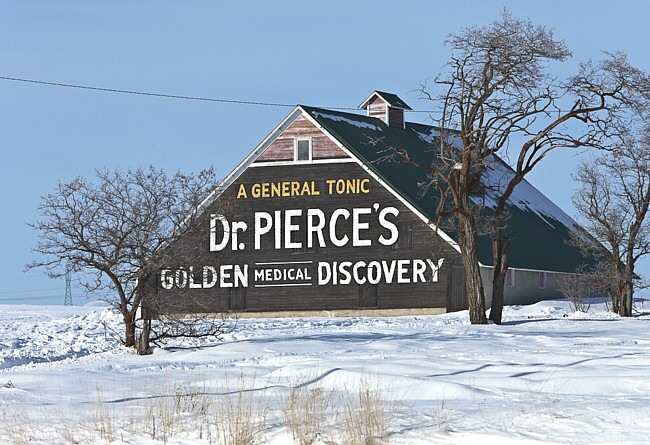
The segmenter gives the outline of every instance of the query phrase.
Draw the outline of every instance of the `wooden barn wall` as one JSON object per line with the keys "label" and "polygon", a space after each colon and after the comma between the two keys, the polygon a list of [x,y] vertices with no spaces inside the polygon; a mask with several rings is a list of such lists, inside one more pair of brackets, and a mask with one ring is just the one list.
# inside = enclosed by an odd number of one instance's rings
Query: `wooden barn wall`
{"label": "wooden barn wall", "polygon": [[[447,294],[461,291],[450,280],[451,274],[462,280],[458,254],[448,244],[434,236],[430,228],[356,163],[329,163],[325,164],[297,164],[286,167],[264,166],[248,168],[205,213],[200,229],[189,233],[166,250],[167,262],[155,279],[150,297],[165,304],[166,310],[191,311],[258,311],[424,308],[451,308]],[[317,215],[311,217],[314,246],[307,246],[308,214]],[[224,235],[227,229],[237,235]],[[324,245],[317,234],[322,232]],[[369,277],[378,283],[369,284]]]}
{"label": "wooden barn wall", "polygon": [[399,128],[404,128],[404,110],[395,108],[389,108],[389,126]]}
{"label": "wooden barn wall", "polygon": [[316,160],[321,159],[330,159],[345,158],[349,156],[342,150],[307,119],[303,116],[300,116],[264,151],[256,161],[257,162],[292,161],[294,158],[294,144],[296,138],[312,138],[312,159]]}

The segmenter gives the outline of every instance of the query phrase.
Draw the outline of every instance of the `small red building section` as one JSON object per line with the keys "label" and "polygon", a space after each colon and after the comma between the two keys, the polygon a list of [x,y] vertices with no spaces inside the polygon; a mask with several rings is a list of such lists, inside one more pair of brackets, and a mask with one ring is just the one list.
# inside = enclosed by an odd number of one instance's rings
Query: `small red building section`
{"label": "small red building section", "polygon": [[343,150],[310,121],[301,115],[276,139],[272,142],[269,146],[257,159],[254,163],[270,162],[295,161],[296,152],[296,144],[298,140],[306,140],[310,141],[311,147],[311,160],[341,159],[350,157]]}
{"label": "small red building section", "polygon": [[368,116],[378,118],[387,123],[387,104],[380,96],[376,96],[372,99],[371,99],[367,106],[367,112]]}

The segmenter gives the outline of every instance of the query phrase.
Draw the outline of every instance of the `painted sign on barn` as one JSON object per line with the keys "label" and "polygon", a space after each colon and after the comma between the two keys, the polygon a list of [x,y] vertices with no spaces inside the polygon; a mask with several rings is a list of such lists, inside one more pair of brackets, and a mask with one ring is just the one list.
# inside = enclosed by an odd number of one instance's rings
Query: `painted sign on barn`
{"label": "painted sign on barn", "polygon": [[234,251],[273,249],[280,261],[246,264],[210,265],[204,265],[196,272],[192,266],[176,270],[164,269],[161,274],[161,286],[166,289],[189,287],[193,288],[232,287],[275,287],[336,285],[394,283],[406,284],[438,281],[438,272],[444,261],[443,257],[436,262],[429,258],[424,258],[328,261],[282,261],[288,254],[303,250],[307,252],[317,249],[355,247],[372,247],[377,244],[392,248],[399,242],[400,232],[398,225],[400,211],[395,206],[383,206],[377,201],[366,207],[339,207],[327,213],[319,207],[297,208],[284,208],[280,198],[328,196],[330,200],[337,196],[363,195],[371,199],[370,178],[338,178],[321,181],[291,181],[238,184],[236,200],[265,200],[278,198],[277,208],[251,212],[236,220],[231,220],[224,214],[210,214],[209,252]]}
{"label": "painted sign on barn", "polygon": [[205,229],[189,242],[198,245],[196,258],[187,264],[181,264],[161,270],[158,283],[160,295],[188,292],[210,295],[221,309],[277,310],[344,309],[364,307],[445,307],[446,282],[440,283],[441,274],[445,274],[446,249],[431,238],[431,230],[390,192],[355,162],[339,162],[294,164],[289,167],[264,164],[249,167],[222,194],[206,213]]}

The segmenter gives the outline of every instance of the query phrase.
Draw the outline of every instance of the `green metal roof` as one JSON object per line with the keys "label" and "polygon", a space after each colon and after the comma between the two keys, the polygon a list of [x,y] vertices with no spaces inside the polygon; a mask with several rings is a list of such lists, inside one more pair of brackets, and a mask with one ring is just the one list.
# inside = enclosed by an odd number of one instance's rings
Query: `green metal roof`
{"label": "green metal roof", "polygon": [[[401,196],[432,221],[436,221],[435,209],[440,198],[433,189],[424,194],[421,184],[427,182],[427,171],[409,164],[383,160],[387,146],[407,150],[411,157],[423,164],[431,163],[434,155],[431,148],[438,134],[435,127],[407,122],[404,129],[390,127],[378,118],[318,108],[303,106],[301,107],[328,132],[380,177]],[[510,238],[509,263],[512,268],[562,272],[574,272],[578,266],[593,263],[590,259],[584,257],[578,248],[568,244],[570,228],[575,222],[529,183],[525,181],[517,186],[507,208],[508,218],[507,222]],[[496,182],[514,172],[503,160],[495,158],[484,176],[486,181]],[[482,235],[479,239],[479,261],[485,265],[492,265],[491,239]],[[482,211],[487,217],[491,213],[489,192],[487,191]],[[458,239],[452,231],[444,231],[454,239]],[[370,143],[381,140],[379,144]]]}
{"label": "green metal roof", "polygon": [[387,102],[389,106],[406,110],[412,110],[403,100],[393,93],[389,93],[380,91],[375,91],[358,107],[361,108],[365,108],[366,104],[372,97],[376,95],[380,96],[383,100]]}

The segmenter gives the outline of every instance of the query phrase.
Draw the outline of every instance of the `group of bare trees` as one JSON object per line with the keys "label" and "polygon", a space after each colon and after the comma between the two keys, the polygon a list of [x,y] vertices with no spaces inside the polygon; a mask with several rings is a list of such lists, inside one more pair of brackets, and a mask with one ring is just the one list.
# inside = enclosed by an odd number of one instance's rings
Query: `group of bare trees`
{"label": "group of bare trees", "polygon": [[[490,319],[499,324],[502,318],[504,286],[508,262],[507,203],[518,184],[552,151],[559,148],[593,148],[625,153],[630,147],[622,137],[632,111],[639,120],[645,118],[643,105],[647,99],[647,89],[650,85],[645,74],[631,66],[623,53],[607,54],[601,62],[584,62],[573,76],[561,81],[551,73],[552,64],[559,65],[572,55],[563,40],[558,40],[549,29],[513,17],[505,11],[500,19],[487,26],[468,28],[450,36],[446,42],[452,53],[445,71],[435,79],[433,86],[421,85],[421,93],[439,109],[435,119],[441,134],[434,162],[425,165],[417,162],[409,151],[394,149],[393,158],[401,162],[408,162],[428,170],[431,182],[426,186],[435,188],[440,196],[437,214],[440,219],[454,217],[464,269],[471,323],[487,324],[484,290],[479,270],[477,217],[481,205],[477,197],[481,187],[496,187],[490,192],[496,203],[492,209],[491,230],[493,253],[493,289]],[[486,171],[492,168],[494,154],[514,160],[513,169],[496,184],[486,184],[483,180]],[[633,257],[619,255],[621,273],[628,278],[633,277]],[[632,211],[641,229],[647,208],[647,200],[644,208]],[[646,240],[638,236],[632,241],[637,247]],[[584,217],[590,220],[600,209],[594,209]]]}

